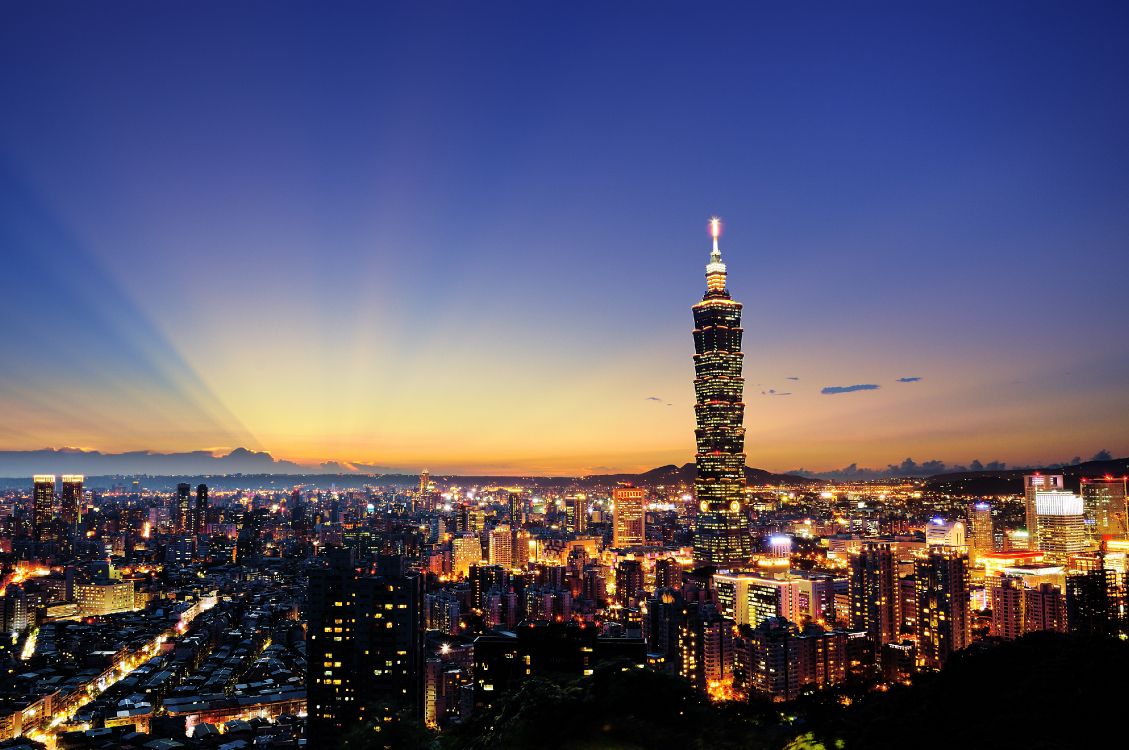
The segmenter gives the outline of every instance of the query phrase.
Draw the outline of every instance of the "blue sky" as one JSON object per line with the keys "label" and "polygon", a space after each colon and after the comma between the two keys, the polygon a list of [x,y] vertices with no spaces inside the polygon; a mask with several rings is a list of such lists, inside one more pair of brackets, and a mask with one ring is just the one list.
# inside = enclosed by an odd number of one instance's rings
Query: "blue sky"
{"label": "blue sky", "polygon": [[640,467],[692,457],[690,305],[702,294],[708,216],[721,215],[732,290],[745,304],[749,463],[776,469],[895,464],[903,459],[1055,461],[1098,451],[1129,452],[1129,345],[1123,303],[1129,247],[1129,6],[1113,3],[576,3],[8,3],[0,9],[0,246],[6,323],[0,330],[0,449],[71,445],[112,450],[253,447],[287,458],[538,472]]}

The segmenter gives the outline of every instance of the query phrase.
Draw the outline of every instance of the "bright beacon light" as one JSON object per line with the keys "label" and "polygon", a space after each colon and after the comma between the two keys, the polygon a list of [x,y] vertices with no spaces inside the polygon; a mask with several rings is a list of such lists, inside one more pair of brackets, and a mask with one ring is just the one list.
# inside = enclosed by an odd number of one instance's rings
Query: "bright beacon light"
{"label": "bright beacon light", "polygon": [[709,222],[711,236],[715,239],[719,238],[721,231],[721,220],[717,217],[712,217]]}

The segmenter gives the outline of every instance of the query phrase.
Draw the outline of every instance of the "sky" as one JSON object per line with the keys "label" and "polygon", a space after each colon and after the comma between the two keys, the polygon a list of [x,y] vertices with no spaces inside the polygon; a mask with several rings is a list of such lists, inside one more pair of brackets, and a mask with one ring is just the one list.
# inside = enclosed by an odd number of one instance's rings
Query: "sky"
{"label": "sky", "polygon": [[247,448],[302,462],[336,460],[441,472],[590,473],[689,462],[693,453],[691,305],[704,293],[708,217],[720,215],[732,294],[744,303],[747,449],[750,465],[781,471],[917,461],[1038,463],[1129,451],[1129,321],[1125,301],[1129,245],[1129,5],[1122,3],[673,3],[10,2],[0,6],[0,450],[71,446],[109,451]]}

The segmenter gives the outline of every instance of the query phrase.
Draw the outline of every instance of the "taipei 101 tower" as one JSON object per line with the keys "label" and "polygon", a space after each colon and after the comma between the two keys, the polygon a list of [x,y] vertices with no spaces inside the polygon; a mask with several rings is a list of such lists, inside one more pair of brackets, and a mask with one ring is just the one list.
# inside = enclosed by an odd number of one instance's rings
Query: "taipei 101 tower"
{"label": "taipei 101 tower", "polygon": [[752,554],[749,523],[744,508],[746,486],[743,419],[744,415],[741,339],[741,304],[732,299],[726,286],[727,270],[719,251],[720,220],[715,218],[709,223],[714,246],[706,270],[707,290],[702,300],[694,305],[696,454],[697,479],[694,485],[699,506],[694,539],[694,558],[697,563],[722,568],[734,568],[748,564]]}

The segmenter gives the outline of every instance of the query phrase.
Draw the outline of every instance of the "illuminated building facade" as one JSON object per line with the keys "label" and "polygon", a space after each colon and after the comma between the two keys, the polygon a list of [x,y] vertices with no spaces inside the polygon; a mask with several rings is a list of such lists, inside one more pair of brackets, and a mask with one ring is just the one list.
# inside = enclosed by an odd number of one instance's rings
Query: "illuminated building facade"
{"label": "illuminated building facade", "polygon": [[588,500],[587,495],[581,493],[569,496],[566,500],[566,523],[568,531],[575,533],[583,533],[587,531],[588,527]]}
{"label": "illuminated building facade", "polygon": [[36,540],[41,542],[45,540],[50,533],[49,528],[52,520],[55,486],[55,475],[34,475],[33,480],[33,523]]}
{"label": "illuminated building facade", "polygon": [[985,502],[977,502],[970,506],[969,513],[971,537],[970,552],[970,562],[975,566],[983,555],[994,552],[994,528],[991,505]]}
{"label": "illuminated building facade", "polygon": [[851,610],[850,619],[852,630],[865,631],[877,647],[896,641],[899,633],[898,612],[897,564],[891,544],[869,542],[852,551],[849,561],[850,570],[849,591]]}
{"label": "illuminated building facade", "polygon": [[1038,473],[1024,476],[1026,528],[1032,539],[1036,538],[1037,530],[1037,519],[1036,494],[1040,492],[1053,491],[1060,491],[1064,489],[1064,478],[1062,474],[1052,475]]}
{"label": "illuminated building facade", "polygon": [[694,556],[699,563],[725,568],[746,565],[752,554],[750,527],[744,508],[745,491],[744,414],[743,398],[741,304],[733,300],[726,287],[727,271],[718,246],[720,224],[716,219],[711,222],[713,249],[706,270],[707,290],[701,302],[694,304],[696,456],[697,477],[695,483],[699,512],[696,518]]}
{"label": "illuminated building facade", "polygon": [[971,641],[970,592],[967,555],[956,548],[932,547],[913,562],[917,601],[918,664],[926,668],[939,669],[951,654],[966,647]]}
{"label": "illuminated building facade", "polygon": [[1083,502],[1085,522],[1088,536],[1093,539],[1099,539],[1104,536],[1124,537],[1129,531],[1127,524],[1127,502],[1126,497],[1127,481],[1125,477],[1118,478],[1106,477],[1098,479],[1081,478],[1080,492]]}
{"label": "illuminated building facade", "polygon": [[482,558],[481,542],[476,535],[465,535],[454,538],[451,543],[452,547],[452,566],[454,574],[459,578],[467,578],[471,566],[479,563]]}
{"label": "illuminated building facade", "polygon": [[950,521],[940,518],[933,518],[925,528],[926,542],[928,546],[947,546],[967,549],[967,537],[965,524],[960,521]]}
{"label": "illuminated building facade", "polygon": [[489,535],[489,564],[500,566],[505,569],[511,568],[513,564],[513,538],[510,527],[506,525],[499,525],[492,530]]}
{"label": "illuminated building facade", "polygon": [[1038,548],[1043,551],[1047,562],[1057,564],[1067,564],[1071,555],[1080,553],[1086,550],[1087,544],[1082,498],[1071,492],[1051,491],[1036,493],[1037,529]]}
{"label": "illuminated building facade", "polygon": [[84,476],[80,475],[62,475],[62,482],[61,509],[60,516],[72,534],[76,532],[81,519],[81,510],[83,494]]}
{"label": "illuminated building facade", "polygon": [[646,544],[645,527],[645,503],[646,489],[631,487],[619,487],[613,490],[614,507],[613,520],[613,548],[620,549],[642,546]]}
{"label": "illuminated building facade", "polygon": [[101,616],[117,612],[128,611],[134,609],[135,591],[135,583],[131,580],[125,581],[101,581],[74,584],[74,596],[80,616]]}

